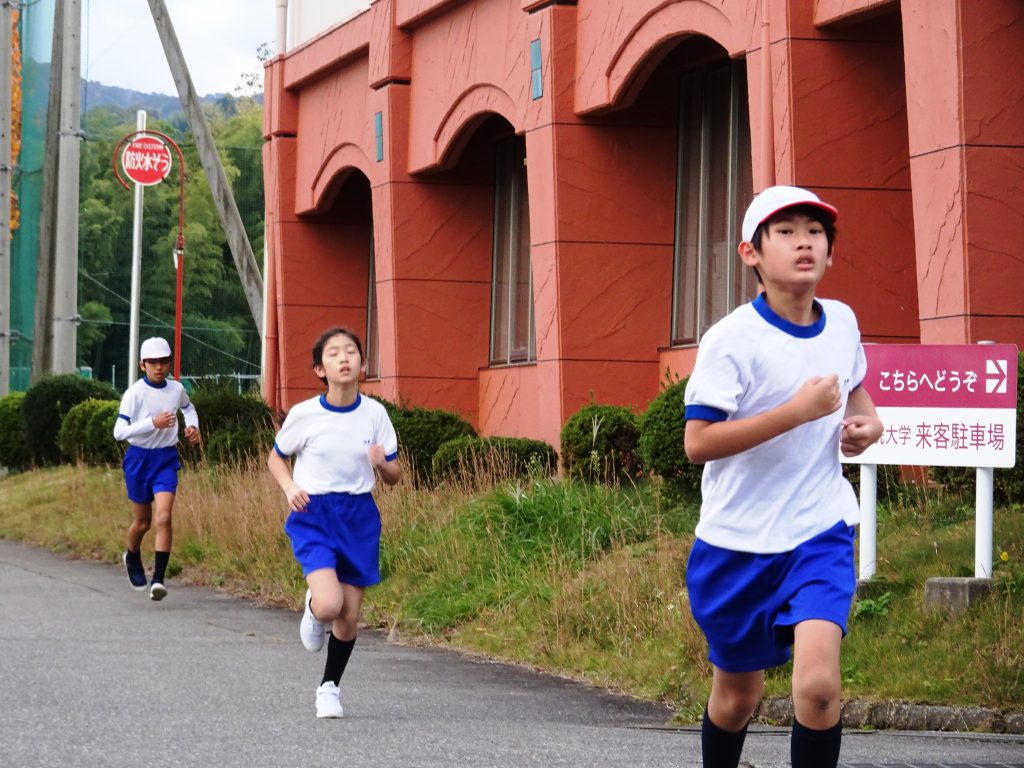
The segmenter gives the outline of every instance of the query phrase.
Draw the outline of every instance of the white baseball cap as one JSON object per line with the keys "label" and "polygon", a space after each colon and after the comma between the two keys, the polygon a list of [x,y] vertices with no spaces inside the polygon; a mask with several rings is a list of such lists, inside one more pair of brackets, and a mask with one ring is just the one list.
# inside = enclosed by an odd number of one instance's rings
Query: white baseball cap
{"label": "white baseball cap", "polygon": [[142,343],[140,351],[140,360],[145,360],[166,358],[172,356],[171,350],[167,341],[160,337],[152,337],[147,339]]}
{"label": "white baseball cap", "polygon": [[750,204],[744,216],[741,233],[742,240],[747,243],[752,240],[757,227],[779,212],[787,208],[800,205],[812,206],[824,211],[834,223],[838,217],[838,210],[833,206],[822,201],[815,193],[799,187],[782,185],[769,187],[756,196]]}

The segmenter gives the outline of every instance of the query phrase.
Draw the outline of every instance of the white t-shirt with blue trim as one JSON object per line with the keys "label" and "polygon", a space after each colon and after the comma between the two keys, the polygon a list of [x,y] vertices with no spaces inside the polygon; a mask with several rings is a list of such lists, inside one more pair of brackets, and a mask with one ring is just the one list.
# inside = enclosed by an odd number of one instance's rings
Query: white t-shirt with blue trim
{"label": "white t-shirt with blue trim", "polygon": [[127,440],[131,445],[147,449],[165,448],[178,444],[178,424],[168,428],[158,428],[154,426],[152,418],[166,412],[176,413],[181,409],[186,426],[198,426],[198,415],[181,382],[167,378],[159,387],[143,376],[125,391],[120,404],[118,418],[115,423],[113,434],[116,440]]}
{"label": "white t-shirt with blue trim", "polygon": [[384,407],[377,401],[359,394],[351,406],[339,407],[330,405],[323,395],[296,404],[289,412],[275,439],[274,448],[283,459],[296,455],[293,477],[294,483],[310,494],[318,495],[335,492],[358,494],[371,492],[375,484],[375,474],[369,458],[368,449],[371,444],[383,445],[387,461],[397,460],[398,450],[397,435]]}
{"label": "white t-shirt with blue trim", "polygon": [[714,421],[751,417],[786,403],[810,377],[838,375],[842,404],[836,412],[798,427],[739,454],[707,462],[702,475],[702,508],[695,535],[709,544],[733,550],[756,553],[785,553],[843,520],[851,526],[859,522],[859,505],[851,486],[842,475],[838,449],[848,394],[863,381],[867,367],[856,318],[848,305],[829,299],[814,302],[820,318],[808,327],[793,324],[773,312],[762,293],[754,302],[741,306],[713,326],[702,339],[685,394],[686,418]]}

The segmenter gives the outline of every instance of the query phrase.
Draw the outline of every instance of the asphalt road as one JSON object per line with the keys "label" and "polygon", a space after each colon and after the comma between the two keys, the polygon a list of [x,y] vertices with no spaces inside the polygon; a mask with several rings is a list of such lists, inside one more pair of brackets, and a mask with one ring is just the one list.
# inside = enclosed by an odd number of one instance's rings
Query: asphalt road
{"label": "asphalt road", "polygon": [[[189,767],[329,766],[450,768],[492,766],[660,766],[682,768],[700,765],[699,732],[669,725],[671,711],[513,666],[465,658],[453,652],[388,643],[380,633],[362,631],[342,686],[347,717],[342,720],[316,720],[312,703],[324,658],[304,651],[297,637],[298,614],[265,608],[206,589],[169,584],[170,596],[159,604],[130,589],[119,565],[67,560],[50,552],[0,540],[0,768]],[[843,741],[842,764],[853,766],[1024,766],[1024,737],[847,731]],[[765,768],[788,765],[788,734],[782,729],[758,729],[748,736],[743,765]]]}

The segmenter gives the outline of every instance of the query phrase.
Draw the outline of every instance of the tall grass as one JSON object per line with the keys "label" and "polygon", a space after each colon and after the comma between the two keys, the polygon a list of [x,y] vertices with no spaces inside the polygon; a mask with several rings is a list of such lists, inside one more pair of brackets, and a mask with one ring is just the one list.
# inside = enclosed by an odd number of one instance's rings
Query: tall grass
{"label": "tall grass", "polygon": [[[675,704],[685,716],[695,715],[706,698],[710,676],[704,640],[690,616],[685,587],[685,565],[698,512],[697,502],[655,482],[614,488],[539,476],[515,480],[495,459],[434,488],[416,488],[409,479],[376,493],[384,528],[381,559],[384,582],[366,593],[364,620],[404,638],[441,643],[517,661]],[[986,705],[1024,711],[1024,508],[1016,504],[996,511],[996,586],[991,598],[957,618],[923,609],[923,581],[932,576],[971,575],[973,559],[973,513],[970,502],[917,488],[893,486],[879,509],[878,578],[855,606],[843,650],[844,690],[850,698]],[[260,461],[228,467],[185,468],[175,512],[175,544],[171,562],[179,580],[211,584],[296,610],[305,585],[282,528],[286,512],[284,498]],[[0,535],[116,563],[130,517],[120,471],[65,466],[0,479]],[[790,670],[787,665],[768,674],[767,694],[787,695]]]}

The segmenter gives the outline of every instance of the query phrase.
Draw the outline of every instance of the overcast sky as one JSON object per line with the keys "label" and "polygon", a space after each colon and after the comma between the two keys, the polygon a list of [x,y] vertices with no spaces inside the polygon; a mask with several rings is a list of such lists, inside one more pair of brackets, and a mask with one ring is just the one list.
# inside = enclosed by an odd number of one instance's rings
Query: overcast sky
{"label": "overcast sky", "polygon": [[[224,92],[233,94],[242,81],[242,74],[263,70],[257,59],[257,46],[266,42],[271,50],[274,44],[275,0],[165,0],[169,17],[174,27],[196,88],[200,95]],[[175,95],[176,91],[155,28],[147,0],[82,0],[82,75],[89,80],[139,91]]]}

